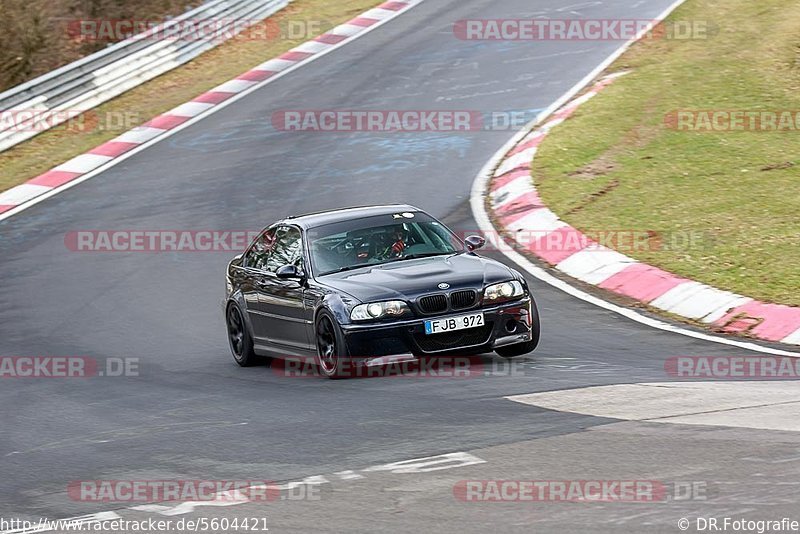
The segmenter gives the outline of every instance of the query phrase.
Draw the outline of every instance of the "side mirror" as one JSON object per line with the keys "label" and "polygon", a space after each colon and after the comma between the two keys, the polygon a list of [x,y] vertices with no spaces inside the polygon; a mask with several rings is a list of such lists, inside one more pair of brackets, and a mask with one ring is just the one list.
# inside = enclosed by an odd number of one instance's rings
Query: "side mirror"
{"label": "side mirror", "polygon": [[298,279],[302,278],[302,274],[295,265],[288,264],[281,267],[276,271],[276,275],[278,279]]}
{"label": "side mirror", "polygon": [[486,241],[482,236],[476,235],[471,235],[465,238],[465,242],[467,249],[471,252],[481,248],[485,245]]}

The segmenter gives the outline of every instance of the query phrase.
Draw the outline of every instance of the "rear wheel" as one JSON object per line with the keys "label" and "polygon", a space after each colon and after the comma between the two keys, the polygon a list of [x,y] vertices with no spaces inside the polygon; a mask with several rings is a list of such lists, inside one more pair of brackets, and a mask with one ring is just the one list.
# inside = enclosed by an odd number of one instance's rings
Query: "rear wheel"
{"label": "rear wheel", "polygon": [[253,346],[253,341],[238,305],[232,303],[228,308],[226,315],[226,319],[229,343],[233,357],[240,366],[245,367],[254,365],[259,362],[259,357],[255,354]]}
{"label": "rear wheel", "polygon": [[524,355],[529,353],[536,349],[538,345],[540,337],[540,323],[538,309],[536,303],[532,299],[531,306],[531,340],[523,343],[509,345],[495,349],[498,355],[508,358]]}
{"label": "rear wheel", "polygon": [[319,315],[316,324],[317,364],[323,376],[334,379],[339,378],[343,378],[343,370],[347,363],[347,359],[343,335],[334,317],[328,311],[322,311]]}

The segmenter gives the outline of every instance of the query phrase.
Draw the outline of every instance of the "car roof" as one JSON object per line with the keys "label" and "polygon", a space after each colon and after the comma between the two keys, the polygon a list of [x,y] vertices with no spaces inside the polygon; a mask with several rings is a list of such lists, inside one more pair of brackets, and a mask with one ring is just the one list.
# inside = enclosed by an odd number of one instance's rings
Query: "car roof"
{"label": "car roof", "polygon": [[405,212],[421,212],[422,210],[411,205],[405,204],[392,204],[388,205],[365,206],[345,208],[287,217],[279,223],[295,224],[306,229],[339,222],[374,216],[395,214]]}

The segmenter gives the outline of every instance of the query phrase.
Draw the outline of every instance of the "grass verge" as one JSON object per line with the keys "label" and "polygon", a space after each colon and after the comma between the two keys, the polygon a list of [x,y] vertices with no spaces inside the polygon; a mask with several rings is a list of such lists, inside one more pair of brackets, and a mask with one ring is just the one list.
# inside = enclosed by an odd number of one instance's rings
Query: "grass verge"
{"label": "grass verge", "polygon": [[[631,71],[577,111],[573,117],[555,129],[541,145],[531,173],[545,203],[570,224],[586,232],[606,230],[653,231],[661,235],[661,246],[640,250],[619,250],[626,254],[679,275],[768,302],[800,306],[800,121],[787,131],[679,129],[673,120],[677,111],[792,111],[796,118],[800,111],[800,4],[776,0],[690,0],[670,16],[669,21],[705,21],[713,30],[705,38],[641,40],[609,69]],[[684,125],[701,126],[693,118]]]}
{"label": "grass verge", "polygon": [[0,191],[6,190],[38,175],[119,135],[125,131],[177,106],[273,57],[277,56],[314,36],[298,32],[297,28],[310,28],[322,33],[379,4],[379,0],[297,0],[271,18],[270,27],[294,28],[293,32],[305,34],[297,39],[282,38],[245,40],[233,39],[200,56],[189,63],[150,81],[94,109],[94,117],[124,117],[124,127],[112,127],[111,122],[99,122],[109,126],[104,128],[86,128],[83,132],[76,128],[56,128],[41,134],[0,154]]}

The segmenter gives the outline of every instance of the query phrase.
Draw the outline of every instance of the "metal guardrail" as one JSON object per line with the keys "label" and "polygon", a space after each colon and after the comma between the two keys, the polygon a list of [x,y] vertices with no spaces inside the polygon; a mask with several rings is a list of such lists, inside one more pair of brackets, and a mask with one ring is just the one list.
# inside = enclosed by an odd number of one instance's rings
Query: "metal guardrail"
{"label": "metal guardrail", "polygon": [[214,24],[214,34],[231,38],[247,28],[243,21],[256,22],[286,7],[291,0],[212,0],[160,25],[0,94],[0,112],[9,118],[0,122],[0,152],[68,120],[79,113],[88,110],[189,61],[206,51],[222,43],[226,39],[166,39],[158,37],[185,23],[200,27],[205,23]]}

